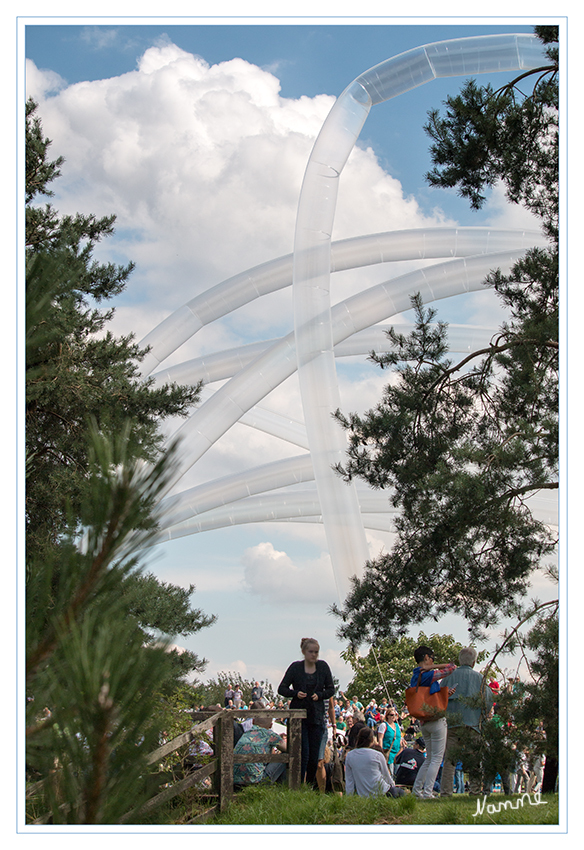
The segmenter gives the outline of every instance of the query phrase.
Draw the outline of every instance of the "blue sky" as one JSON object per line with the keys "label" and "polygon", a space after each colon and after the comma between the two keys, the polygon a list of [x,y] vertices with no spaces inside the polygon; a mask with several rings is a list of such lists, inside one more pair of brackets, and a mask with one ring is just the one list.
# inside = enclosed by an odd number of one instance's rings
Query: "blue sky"
{"label": "blue sky", "polygon": [[[405,24],[398,18],[382,24],[316,25],[311,22],[289,25],[180,25],[154,18],[150,23],[87,22],[26,24],[27,82],[56,155],[64,154],[63,177],[54,184],[56,209],[118,215],[117,235],[99,247],[100,258],[138,264],[126,292],[120,297],[112,327],[116,333],[135,332],[139,340],[171,311],[222,279],[292,250],[293,227],[300,180],[313,140],[335,98],[359,73],[392,56],[425,43],[470,35],[533,31],[530,19],[477,19],[474,24],[454,25],[446,17],[440,25]],[[166,581],[197,586],[193,604],[219,616],[216,625],[182,644],[209,659],[208,672],[236,670],[249,679],[268,679],[276,686],[288,663],[299,655],[299,638],[314,635],[344,687],[351,675],[340,659],[335,620],[326,611],[335,598],[326,563],[326,541],[319,527],[264,523],[206,532],[164,544],[148,555],[148,567]],[[527,215],[506,205],[502,193],[495,190],[482,212],[473,214],[455,194],[428,188],[423,178],[430,165],[428,139],[422,129],[428,111],[461,87],[463,77],[433,82],[372,110],[346,174],[346,191],[339,203],[337,238],[385,230],[445,224],[533,227]],[[286,333],[290,324],[289,293],[275,293],[204,330],[173,357],[171,362]],[[239,425],[192,470],[188,486],[288,455],[279,442]],[[360,357],[339,367],[342,397],[348,409],[362,409],[376,402],[385,378]],[[449,321],[496,327],[503,316],[491,292],[441,302],[439,317]],[[343,272],[339,277],[339,299],[386,278],[389,272],[377,268],[362,274]],[[297,387],[289,381],[270,399],[270,408],[296,419]],[[423,625],[425,632],[448,632],[464,642],[467,625],[454,617]],[[197,91],[197,123],[191,122],[191,91]],[[391,538],[380,532],[371,545],[389,546]],[[540,583],[537,595],[550,599],[553,590]],[[494,75],[492,85],[500,85],[509,75]],[[408,270],[403,263],[391,275]]]}
{"label": "blue sky", "polygon": [[[383,26],[367,24],[347,24],[257,25],[252,22],[240,25],[210,25],[177,26],[172,24],[124,25],[69,24],[31,25],[26,27],[26,55],[40,68],[47,68],[59,74],[70,84],[84,80],[97,80],[134,70],[138,56],[158,39],[167,37],[183,50],[200,55],[211,65],[237,57],[274,72],[280,81],[282,97],[293,98],[323,94],[338,96],[349,82],[365,70],[392,56],[426,43],[478,34],[493,34],[509,32],[533,32],[528,18],[517,18],[518,23],[502,24],[496,19],[478,19],[478,24],[451,24],[447,16],[440,25],[411,25],[396,17]],[[406,194],[415,193],[419,202],[430,209],[437,201],[436,192],[430,190],[423,178],[430,165],[428,138],[423,130],[428,110],[436,107],[457,88],[454,80],[437,80],[369,114],[360,144],[372,144],[382,163],[401,181]],[[442,191],[439,204],[453,214],[468,212],[468,204],[453,194],[448,198]],[[493,74],[492,81],[495,87],[503,77]]]}

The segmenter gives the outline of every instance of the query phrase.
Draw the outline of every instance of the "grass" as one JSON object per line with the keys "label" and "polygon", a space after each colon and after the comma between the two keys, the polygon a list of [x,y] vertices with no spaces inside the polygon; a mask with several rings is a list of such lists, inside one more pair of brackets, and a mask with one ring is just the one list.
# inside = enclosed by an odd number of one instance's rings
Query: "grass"
{"label": "grass", "polygon": [[[421,801],[409,794],[399,799],[379,798],[364,798],[317,793],[307,787],[294,792],[283,786],[259,786],[245,789],[237,794],[234,800],[223,814],[209,821],[209,825],[224,825],[297,826],[310,825],[321,826],[376,825],[399,826],[434,825],[456,825],[487,826],[558,825],[558,794],[551,794],[540,798],[540,805],[535,805],[537,798],[531,794],[532,805],[525,796],[522,805],[520,794],[509,797],[494,795],[488,797],[482,813],[477,816],[477,799],[464,794],[448,799]],[[507,801],[507,808],[497,809]],[[484,798],[479,798],[481,806]],[[511,810],[510,805],[518,806]]]}

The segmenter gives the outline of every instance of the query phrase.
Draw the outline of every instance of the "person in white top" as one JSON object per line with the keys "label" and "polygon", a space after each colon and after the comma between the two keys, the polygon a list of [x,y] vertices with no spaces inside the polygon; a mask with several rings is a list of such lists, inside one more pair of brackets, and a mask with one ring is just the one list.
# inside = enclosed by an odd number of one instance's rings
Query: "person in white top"
{"label": "person in white top", "polygon": [[375,748],[375,733],[370,727],[364,727],[359,733],[355,749],[348,752],[345,759],[345,773],[346,793],[351,794],[355,793],[359,796],[366,797],[379,795],[392,796],[402,796],[404,792],[396,787],[394,781],[389,772],[388,766],[382,752]]}

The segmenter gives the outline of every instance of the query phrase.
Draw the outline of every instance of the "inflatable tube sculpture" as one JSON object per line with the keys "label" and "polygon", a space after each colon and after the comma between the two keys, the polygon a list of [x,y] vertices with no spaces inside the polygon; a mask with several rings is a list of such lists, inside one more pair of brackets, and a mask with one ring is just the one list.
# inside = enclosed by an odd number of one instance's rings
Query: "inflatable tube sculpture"
{"label": "inflatable tube sculpture", "polygon": [[340,176],[371,107],[440,77],[532,68],[542,64],[542,44],[533,36],[492,36],[441,42],[414,49],[388,60],[360,75],[338,98],[324,124],[311,153],[300,195],[294,247],[294,307],[297,361],[304,415],[328,545],[339,592],[343,599],[349,588],[349,579],[369,557],[354,486],[345,484],[333,471],[333,465],[344,462],[346,449],[345,435],[334,424],[330,415],[340,404],[334,357],[330,295],[330,243]]}
{"label": "inflatable tube sculpture", "polygon": [[[150,349],[142,365],[143,377],[153,374],[156,381],[198,382],[227,381],[197,408],[173,436],[181,438],[181,460],[173,484],[175,490],[184,475],[226,431],[239,421],[266,431],[310,452],[169,495],[164,501],[163,540],[243,522],[290,521],[323,521],[339,597],[345,598],[351,576],[360,573],[368,555],[364,528],[392,529],[389,499],[346,484],[333,472],[333,465],[345,459],[346,440],[330,415],[340,404],[335,358],[382,348],[380,323],[409,308],[411,295],[420,292],[425,303],[480,289],[487,274],[496,267],[506,271],[529,247],[547,244],[540,233],[467,228],[434,228],[376,234],[331,243],[340,176],[371,107],[440,77],[533,69],[545,60],[542,43],[534,36],[519,34],[474,37],[434,43],[403,53],[363,73],[342,92],[326,119],[309,158],[299,200],[293,253],[236,275],[198,295],[158,325],[139,344]],[[281,339],[265,341],[165,368],[162,363],[201,328],[254,299],[292,284],[295,328]],[[331,307],[330,273],[380,263],[431,259],[439,262],[386,281]],[[288,420],[258,405],[273,389],[297,370],[304,422]],[[487,328],[456,331],[456,345],[467,351],[471,337],[487,333]],[[541,511],[553,520],[553,505],[544,501]],[[315,482],[310,490],[298,490],[298,484]]]}

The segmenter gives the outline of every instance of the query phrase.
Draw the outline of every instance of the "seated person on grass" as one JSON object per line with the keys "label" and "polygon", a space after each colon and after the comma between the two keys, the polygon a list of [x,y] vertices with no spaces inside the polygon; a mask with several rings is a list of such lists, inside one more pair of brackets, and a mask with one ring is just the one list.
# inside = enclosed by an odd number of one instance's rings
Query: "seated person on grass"
{"label": "seated person on grass", "polygon": [[370,727],[364,726],[359,733],[356,744],[356,748],[347,753],[345,760],[345,769],[346,791],[348,795],[355,793],[359,796],[365,797],[383,795],[390,797],[398,797],[404,794],[403,789],[396,788],[395,783],[389,772],[388,766],[384,755],[376,747],[376,742],[374,732]]}
{"label": "seated person on grass", "polygon": [[[242,734],[234,748],[234,754],[271,754],[274,747],[283,752],[287,750],[286,736],[281,736],[271,730],[271,718],[254,718],[254,722],[250,729]],[[267,778],[273,783],[285,781],[287,765],[281,761],[272,763],[247,763],[234,765],[234,784],[239,786],[256,784]],[[264,708],[260,702],[254,702],[250,708],[260,710]]]}
{"label": "seated person on grass", "polygon": [[414,742],[413,747],[407,746],[400,751],[396,757],[394,762],[395,768],[395,781],[397,785],[413,787],[418,771],[425,759],[425,743],[423,738],[421,736]]}

